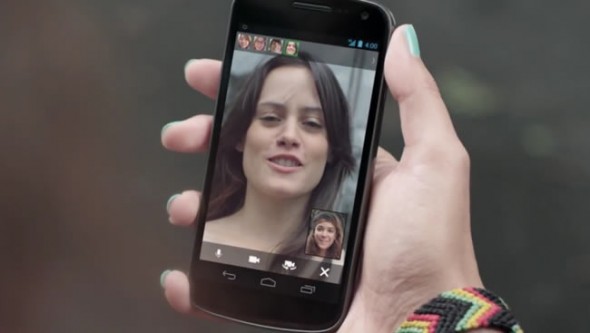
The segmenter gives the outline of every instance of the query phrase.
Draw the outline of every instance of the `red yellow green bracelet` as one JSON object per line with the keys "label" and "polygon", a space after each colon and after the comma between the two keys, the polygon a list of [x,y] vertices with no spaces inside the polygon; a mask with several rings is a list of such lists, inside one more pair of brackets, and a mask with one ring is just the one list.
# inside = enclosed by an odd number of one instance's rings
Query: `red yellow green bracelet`
{"label": "red yellow green bracelet", "polygon": [[461,288],[445,292],[423,305],[403,322],[396,333],[448,333],[463,332],[479,328],[494,328],[509,333],[524,333],[505,302],[499,297],[484,289],[476,288]]}

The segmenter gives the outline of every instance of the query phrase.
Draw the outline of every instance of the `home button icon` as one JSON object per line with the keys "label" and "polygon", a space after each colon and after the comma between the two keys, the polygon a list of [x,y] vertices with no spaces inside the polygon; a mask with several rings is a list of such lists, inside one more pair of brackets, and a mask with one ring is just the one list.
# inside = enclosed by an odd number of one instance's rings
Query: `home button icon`
{"label": "home button icon", "polygon": [[271,288],[275,288],[277,283],[276,282],[274,279],[268,278],[262,278],[260,281],[260,285],[262,286]]}

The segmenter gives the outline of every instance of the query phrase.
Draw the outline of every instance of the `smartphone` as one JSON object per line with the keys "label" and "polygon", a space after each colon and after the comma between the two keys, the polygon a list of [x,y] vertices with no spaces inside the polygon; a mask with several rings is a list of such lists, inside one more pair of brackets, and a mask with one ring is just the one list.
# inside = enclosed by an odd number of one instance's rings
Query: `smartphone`
{"label": "smartphone", "polygon": [[384,97],[383,71],[385,52],[394,25],[392,13],[372,2],[353,0],[235,0],[232,5],[220,86],[210,143],[208,165],[196,226],[196,237],[190,273],[191,297],[194,307],[211,314],[236,321],[273,329],[302,332],[329,332],[341,324],[351,301],[361,248],[374,159],[376,154]]}

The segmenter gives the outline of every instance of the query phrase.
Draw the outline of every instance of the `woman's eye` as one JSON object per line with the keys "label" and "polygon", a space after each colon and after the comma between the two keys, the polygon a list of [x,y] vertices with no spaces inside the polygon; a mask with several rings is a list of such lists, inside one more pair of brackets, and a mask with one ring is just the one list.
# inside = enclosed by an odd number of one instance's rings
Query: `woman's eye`
{"label": "woman's eye", "polygon": [[259,116],[258,119],[265,123],[271,124],[272,123],[277,123],[281,121],[281,117],[280,119],[278,116],[271,114],[266,114]]}
{"label": "woman's eye", "polygon": [[318,120],[314,119],[307,119],[303,121],[304,126],[314,129],[321,129],[324,127],[323,123]]}

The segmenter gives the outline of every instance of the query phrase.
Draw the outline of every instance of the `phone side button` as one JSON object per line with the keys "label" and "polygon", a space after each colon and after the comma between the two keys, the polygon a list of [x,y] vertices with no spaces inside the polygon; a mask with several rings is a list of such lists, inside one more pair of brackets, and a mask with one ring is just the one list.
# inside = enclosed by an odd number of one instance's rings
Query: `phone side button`
{"label": "phone side button", "polygon": [[265,287],[274,288],[276,287],[277,283],[274,279],[268,278],[262,278],[260,281],[260,285]]}
{"label": "phone side button", "polygon": [[236,274],[230,273],[225,270],[222,273],[222,277],[223,275],[226,279],[231,281],[236,280],[237,277]]}

